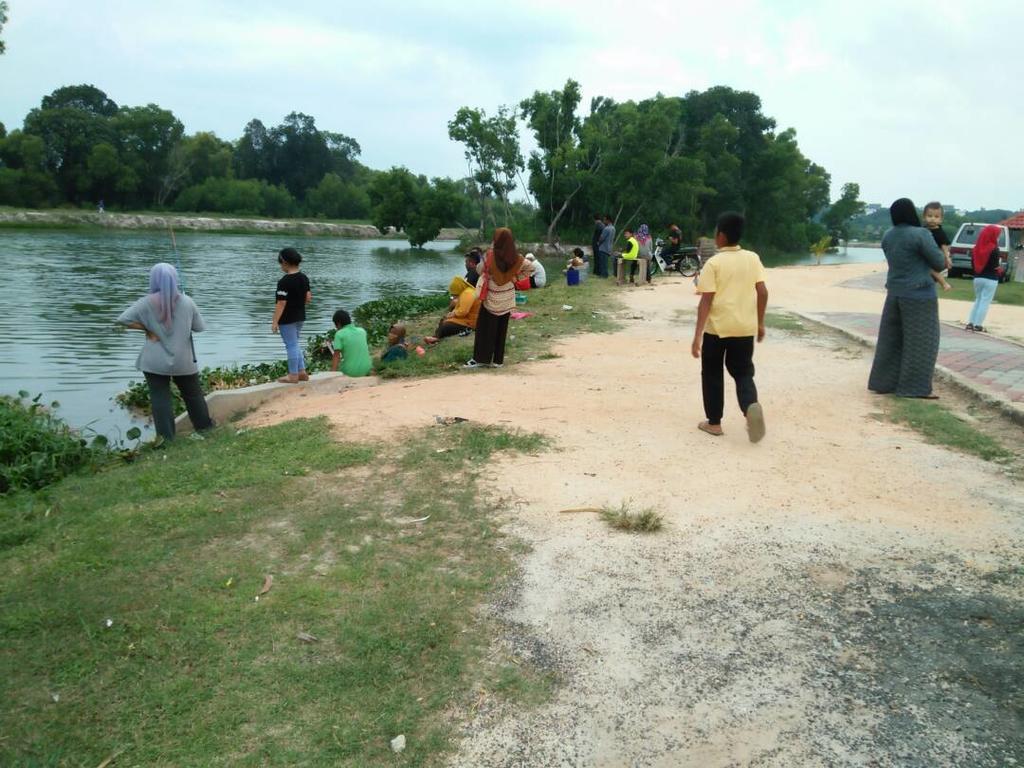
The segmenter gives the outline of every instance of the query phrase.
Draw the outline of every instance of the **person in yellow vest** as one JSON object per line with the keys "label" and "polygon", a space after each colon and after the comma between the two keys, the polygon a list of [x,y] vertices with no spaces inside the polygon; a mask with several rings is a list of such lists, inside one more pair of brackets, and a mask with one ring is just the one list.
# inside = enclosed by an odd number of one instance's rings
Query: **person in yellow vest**
{"label": "person in yellow vest", "polygon": [[639,253],[639,244],[632,230],[626,228],[623,233],[626,241],[626,246],[621,255],[621,261],[622,277],[617,271],[617,278],[616,285],[621,286],[623,283],[623,279],[627,267],[630,269],[629,282],[635,284],[635,277],[637,270],[637,260]]}
{"label": "person in yellow vest", "polygon": [[719,216],[715,240],[718,250],[700,272],[698,290],[701,295],[691,352],[693,357],[701,359],[701,379],[706,420],[699,423],[698,428],[708,434],[718,436],[723,434],[721,423],[724,409],[724,367],[734,380],[740,408],[745,417],[750,441],[758,443],[765,435],[765,421],[754,380],[753,354],[756,341],[761,342],[765,335],[765,314],[768,296],[763,265],[756,253],[741,248],[739,244],[745,219],[740,213],[726,212]]}

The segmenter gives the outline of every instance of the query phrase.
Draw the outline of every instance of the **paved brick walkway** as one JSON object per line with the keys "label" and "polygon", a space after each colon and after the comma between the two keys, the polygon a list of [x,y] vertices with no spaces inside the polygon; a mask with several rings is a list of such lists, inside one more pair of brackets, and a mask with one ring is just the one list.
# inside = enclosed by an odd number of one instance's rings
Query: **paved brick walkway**
{"label": "paved brick walkway", "polygon": [[[957,375],[965,382],[982,393],[1014,404],[1016,410],[1024,408],[1024,346],[982,333],[973,333],[943,323],[938,360],[939,366]],[[867,313],[815,313],[813,317],[833,326],[873,341],[877,338],[879,315]]]}

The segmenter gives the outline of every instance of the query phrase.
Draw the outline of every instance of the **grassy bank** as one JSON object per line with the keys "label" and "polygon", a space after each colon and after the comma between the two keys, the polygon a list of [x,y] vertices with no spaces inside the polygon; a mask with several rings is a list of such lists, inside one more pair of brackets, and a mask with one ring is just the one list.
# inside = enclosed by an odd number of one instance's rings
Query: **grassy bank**
{"label": "grassy bank", "polygon": [[[532,313],[530,317],[510,321],[506,351],[506,365],[551,357],[554,343],[565,336],[585,332],[608,332],[618,327],[613,316],[621,307],[615,296],[614,287],[606,281],[591,278],[578,286],[568,287],[563,277],[552,264],[548,272],[552,284],[544,288],[525,292],[526,303],[518,306],[516,311]],[[434,334],[444,311],[406,319],[409,340],[424,347],[425,355],[410,354],[409,359],[381,367],[378,372],[382,377],[393,378],[443,374],[458,370],[473,354],[473,337],[450,337],[433,346],[423,344],[422,337]]]}
{"label": "grassy bank", "polygon": [[[993,303],[998,304],[1020,306],[1024,305],[1024,283],[1008,282],[999,285],[996,291],[996,295]],[[943,299],[974,302],[975,298],[972,279],[960,278],[950,278],[949,282],[953,289],[949,291],[940,291],[939,296]]]}
{"label": "grassy bank", "polygon": [[[69,478],[47,490],[0,498],[0,522],[8,545],[0,551],[0,671],[5,693],[0,713],[0,764],[13,766],[180,765],[374,765],[393,760],[403,765],[437,765],[448,742],[448,715],[468,701],[471,686],[504,696],[537,690],[537,683],[508,659],[481,660],[488,637],[473,608],[507,573],[509,547],[496,530],[495,503],[480,493],[478,468],[497,451],[538,451],[541,438],[466,424],[433,427],[385,445],[335,441],[324,419],[240,432],[227,425],[200,442],[182,441],[100,475]],[[404,733],[408,746],[400,759],[390,754],[389,740]]]}

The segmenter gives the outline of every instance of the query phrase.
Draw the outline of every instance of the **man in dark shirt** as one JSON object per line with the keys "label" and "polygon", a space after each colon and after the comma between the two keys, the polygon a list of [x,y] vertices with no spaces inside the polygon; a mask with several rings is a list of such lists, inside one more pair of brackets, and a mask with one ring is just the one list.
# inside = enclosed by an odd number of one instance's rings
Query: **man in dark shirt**
{"label": "man in dark shirt", "polygon": [[600,214],[594,214],[594,228],[592,236],[592,254],[591,263],[597,265],[597,257],[601,238],[601,234],[604,228],[604,224]]}
{"label": "man in dark shirt", "polygon": [[465,265],[466,269],[465,280],[472,286],[476,286],[479,276],[477,270],[477,266],[482,259],[482,253],[480,248],[472,248],[465,256]]}

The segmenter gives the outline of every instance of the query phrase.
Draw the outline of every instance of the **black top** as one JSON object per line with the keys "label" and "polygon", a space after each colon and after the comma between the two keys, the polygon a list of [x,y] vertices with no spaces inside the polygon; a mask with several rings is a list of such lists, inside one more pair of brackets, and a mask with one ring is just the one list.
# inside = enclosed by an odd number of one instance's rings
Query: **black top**
{"label": "black top", "polygon": [[600,222],[595,222],[595,225],[592,237],[592,247],[595,254],[597,253],[598,247],[600,240],[601,234],[604,228],[604,224]]}
{"label": "black top", "polygon": [[934,238],[935,244],[941,248],[943,246],[947,246],[951,244],[951,242],[942,226],[941,225],[933,229],[929,230]]}
{"label": "black top", "polygon": [[477,284],[480,275],[475,268],[467,269],[465,279],[471,286],[475,287]]}
{"label": "black top", "polygon": [[305,301],[306,295],[310,290],[310,284],[306,275],[301,272],[296,272],[285,275],[278,281],[275,296],[276,301],[286,301],[286,305],[278,323],[282,325],[305,321]]}
{"label": "black top", "polygon": [[979,273],[975,273],[976,277],[984,278],[994,280],[999,280],[1000,276],[997,270],[1000,264],[1000,252],[998,248],[993,248],[983,271]]}

